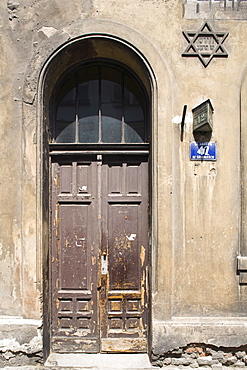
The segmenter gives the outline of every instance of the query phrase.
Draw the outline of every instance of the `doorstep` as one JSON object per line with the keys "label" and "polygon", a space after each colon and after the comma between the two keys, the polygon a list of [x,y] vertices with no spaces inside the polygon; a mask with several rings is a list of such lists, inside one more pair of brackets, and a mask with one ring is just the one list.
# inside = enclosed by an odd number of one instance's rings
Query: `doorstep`
{"label": "doorstep", "polygon": [[76,354],[78,353],[70,354],[65,354],[51,353],[46,361],[45,366],[53,367],[65,367],[85,369],[123,369],[127,370],[131,369],[135,370],[140,369],[145,370],[152,369],[156,369],[158,368],[151,365],[147,354],[82,354]]}

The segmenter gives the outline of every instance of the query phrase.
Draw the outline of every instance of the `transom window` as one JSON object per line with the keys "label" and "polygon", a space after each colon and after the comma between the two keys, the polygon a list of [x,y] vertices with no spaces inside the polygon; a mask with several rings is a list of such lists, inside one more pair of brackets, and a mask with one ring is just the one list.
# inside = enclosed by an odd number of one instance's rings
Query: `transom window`
{"label": "transom window", "polygon": [[69,75],[60,88],[57,95],[56,104],[55,143],[143,143],[147,142],[147,136],[145,120],[146,112],[146,99],[143,88],[139,82],[124,70],[120,67],[106,65],[85,66]]}

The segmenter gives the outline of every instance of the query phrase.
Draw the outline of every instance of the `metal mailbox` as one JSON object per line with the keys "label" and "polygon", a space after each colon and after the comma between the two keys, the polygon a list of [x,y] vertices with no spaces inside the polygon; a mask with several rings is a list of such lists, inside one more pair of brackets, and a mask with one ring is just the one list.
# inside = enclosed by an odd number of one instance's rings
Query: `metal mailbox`
{"label": "metal mailbox", "polygon": [[214,110],[212,105],[209,99],[192,109],[193,117],[193,131],[210,132],[212,131],[213,127],[213,112]]}

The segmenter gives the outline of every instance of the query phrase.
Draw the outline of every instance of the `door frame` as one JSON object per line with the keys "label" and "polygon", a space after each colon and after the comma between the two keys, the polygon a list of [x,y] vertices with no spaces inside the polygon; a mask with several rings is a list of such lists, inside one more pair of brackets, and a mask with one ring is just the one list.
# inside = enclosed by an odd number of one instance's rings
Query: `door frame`
{"label": "door frame", "polygon": [[[77,143],[66,144],[60,142],[56,143],[48,143],[50,155],[54,158],[54,151],[58,157],[60,156],[69,155],[70,158],[79,154],[78,151],[80,151],[81,155],[97,151],[97,156],[106,154],[102,150],[102,146],[108,149],[109,155],[115,153],[115,151],[122,155],[130,155],[135,156],[141,152],[145,151],[149,158],[149,143],[139,143],[131,144],[115,143],[111,144],[105,143],[101,144]],[[130,78],[138,84],[139,84],[139,89],[142,89],[145,103],[143,110],[144,116],[144,121],[145,137],[150,138],[151,133],[150,127],[150,106],[148,92],[145,88],[143,81],[138,82],[139,76],[136,76],[129,68],[122,65],[118,61],[106,60],[102,58],[93,60],[86,61],[86,66],[111,66],[116,68],[121,67],[120,71],[122,76],[128,73]],[[137,352],[143,352],[146,346],[145,344],[148,340],[148,332],[145,339],[142,337],[136,339],[136,343],[134,344],[135,339],[130,337],[128,338],[122,337],[122,339],[114,340],[106,337],[101,343],[101,335],[102,328],[106,328],[107,324],[100,321],[101,312],[99,316],[99,351],[107,352],[106,348],[114,348],[114,353],[118,347],[119,348],[118,352],[133,352],[135,347]],[[59,339],[59,335],[52,335],[52,329],[55,318],[53,315],[54,310],[53,308],[54,302],[53,295],[57,295],[54,289],[54,282],[52,282],[54,264],[51,257],[49,259],[49,278],[48,287],[50,298],[50,319],[49,321],[51,325],[50,334],[50,339],[54,339],[59,344],[55,347],[57,351],[61,351],[59,342],[63,348],[62,342],[63,338]],[[49,124],[50,131],[54,134],[50,137],[54,138],[55,113],[54,108],[57,94],[59,90],[60,82],[66,80],[70,74],[72,70],[76,71],[81,69],[85,63],[77,64],[75,68],[70,67],[69,72],[65,71],[58,80],[58,82],[55,86],[50,100],[49,111],[53,115],[50,116],[52,125]],[[149,268],[150,264],[149,259],[149,222],[148,224],[149,216],[147,213],[147,234],[146,253],[147,267]],[[54,234],[54,221],[51,217],[53,213],[51,208],[50,211],[50,224],[49,229],[50,239]],[[149,271],[145,270],[146,277],[145,280],[145,297],[150,290],[149,285]],[[49,177],[51,182],[49,186],[49,198],[51,198],[53,193],[52,186],[53,179],[52,176],[52,170],[50,166],[50,173]],[[149,199],[150,189],[149,181],[150,177],[149,172],[149,161],[147,162],[148,168],[148,178],[147,199]],[[149,318],[147,316],[148,309],[143,304],[143,317],[146,317],[147,323],[149,322]],[[50,241],[49,256],[53,249],[55,241]],[[92,291],[91,293],[101,297],[101,294]],[[121,345],[120,344],[122,340],[125,347],[120,349]],[[72,335],[71,340],[71,349],[74,348],[73,344]],[[50,199],[49,204],[54,206],[53,201]],[[140,294],[143,293],[142,287],[140,285]],[[76,351],[80,351],[78,345],[76,345]],[[99,300],[99,311],[102,305]],[[149,308],[148,297],[146,303]],[[142,333],[149,331],[142,329]],[[51,348],[55,348],[52,344],[53,340],[51,342]],[[123,80],[121,89],[124,89]],[[149,208],[147,205],[147,211],[149,214]],[[94,353],[95,349],[92,349],[92,353]],[[125,300],[124,295],[121,299]],[[140,284],[142,279],[140,275]],[[124,103],[122,99],[120,103]],[[149,200],[146,204],[150,204]],[[142,327],[141,320],[140,321],[141,328]]]}
{"label": "door frame", "polygon": [[[124,50],[128,50],[137,57],[142,75],[144,68],[149,78],[151,94],[151,109],[152,139],[150,149],[150,198],[150,249],[153,274],[150,268],[150,287],[153,293],[157,293],[158,285],[157,259],[158,253],[158,197],[157,184],[158,174],[157,170],[158,158],[158,100],[157,85],[155,69],[162,65],[162,73],[159,84],[164,88],[165,94],[163,104],[167,109],[163,118],[170,117],[171,82],[164,62],[155,48],[146,38],[135,31],[129,32],[129,28],[106,20],[103,25],[100,21],[85,21],[83,35],[80,27],[71,40],[64,43],[64,32],[60,31],[42,46],[37,48],[37,56],[39,53],[39,60],[35,55],[30,62],[24,85],[23,101],[28,103],[23,105],[23,135],[25,141],[23,153],[28,153],[28,144],[36,143],[36,197],[37,231],[36,235],[37,245],[37,286],[42,289],[43,315],[43,344],[44,360],[49,356],[50,349],[49,302],[49,290],[48,281],[49,271],[48,266],[49,252],[49,215],[47,194],[49,193],[49,171],[50,163],[47,139],[48,131],[47,120],[47,110],[45,106],[45,96],[52,86],[47,85],[47,75],[53,61],[58,61],[60,53],[64,53],[69,45],[78,43],[78,41],[90,38],[99,38],[107,40],[115,40]],[[149,348],[151,348],[152,334],[151,336],[152,315],[153,309],[150,302]],[[29,193],[29,182],[24,179],[23,192]],[[164,126],[166,135],[171,135],[171,127]],[[168,177],[171,167],[171,161],[168,157]],[[171,296],[169,292],[170,283],[168,280],[167,289],[168,287],[167,297]],[[29,129],[35,123],[34,133]],[[25,166],[29,165],[25,157],[23,161]],[[171,206],[168,201],[167,210],[171,210]],[[168,219],[167,228],[171,231]],[[166,154],[171,154],[169,149]],[[25,222],[25,214],[22,221]],[[34,99],[37,93],[37,100]],[[34,121],[33,116],[37,117]],[[168,238],[171,238],[170,232]]]}
{"label": "door frame", "polygon": [[[102,336],[101,330],[104,325],[102,327],[103,322],[99,321],[99,334],[98,338],[99,342],[99,353],[112,352],[125,353],[142,352],[140,353],[146,352],[146,343],[148,339],[147,334],[144,338],[143,334],[145,330],[138,334],[140,328],[136,330],[136,333],[132,332],[129,332],[129,336],[126,336],[127,333],[121,334],[121,338],[115,338],[115,336],[111,337],[111,335],[106,337]],[[149,164],[148,162],[149,154],[148,150],[143,150],[141,155],[139,150],[134,153],[128,154],[128,152],[120,152],[119,150],[119,155],[117,159],[115,159],[115,155],[108,152],[107,152],[105,160],[103,157],[104,172],[108,163],[111,168],[111,163],[119,163],[123,161],[130,164],[133,163],[133,164],[138,163],[141,167],[138,173],[142,174],[142,178],[147,180],[144,183],[144,188],[142,186],[143,183],[136,182],[136,186],[139,188],[146,189],[147,192],[143,193],[142,190],[140,193],[142,197],[137,200],[135,196],[130,199],[126,199],[127,203],[136,204],[142,203],[146,209],[148,219],[148,196],[149,190],[148,183],[148,168]],[[140,292],[133,291],[135,292],[130,291],[125,294],[121,295],[123,302],[129,297],[132,302],[133,296],[140,300],[140,303],[145,300],[146,304],[148,305],[148,300],[149,286],[148,275],[147,271],[146,266],[149,267],[148,255],[148,241],[146,245],[141,242],[139,245],[140,249],[140,257],[139,261],[140,265]],[[59,154],[56,150],[56,146],[52,145],[53,149],[55,150],[55,154],[51,153],[53,166],[55,171],[51,179],[52,184],[54,178],[57,178],[53,186],[51,185],[51,187],[58,190],[60,182],[58,182],[58,177],[54,175],[59,173],[54,168],[60,168],[60,165],[67,164],[71,163],[71,167],[73,163],[78,161],[78,163],[82,162],[89,163],[87,159],[88,156],[94,163],[92,170],[92,174],[97,175],[93,168],[98,168],[99,162],[99,157],[103,156],[105,155],[94,154],[95,160],[88,152],[84,153],[82,151],[79,156],[71,151],[69,155],[64,156]],[[56,334],[52,337],[56,340],[52,346],[54,351],[61,352],[73,352],[72,350],[74,347],[74,352],[80,352],[79,347],[79,339],[81,344],[82,344],[84,340],[86,347],[87,345],[84,336],[78,338],[78,343],[76,339],[75,342],[76,342],[73,346],[73,336],[65,339],[63,335],[61,337],[55,333]],[[78,199],[78,194],[73,202],[70,196],[68,200],[66,193],[63,195],[58,191],[57,195],[52,191],[51,195],[51,199],[54,198],[52,203],[54,211],[52,221],[51,229],[51,233],[55,237],[56,233],[54,229],[54,223],[56,210],[56,203],[54,203],[55,200],[62,202],[62,205],[67,204],[71,204],[78,205],[84,202],[88,203],[88,199],[83,199],[86,197],[82,196],[82,200]],[[119,208],[119,200],[121,205],[123,202],[122,198],[117,200],[113,194],[111,195],[105,192],[106,188],[103,186],[104,190],[102,194],[105,200],[106,205],[110,200],[110,204],[117,203]],[[144,318],[145,322],[145,327],[148,328],[148,307],[142,303],[144,309],[143,314],[140,315],[139,308],[135,307],[137,312],[130,312],[130,315],[135,317],[137,315]],[[55,256],[56,254],[55,238],[51,247],[54,251],[55,254],[52,259],[50,257],[51,272],[52,274],[52,265],[56,265],[59,258]],[[103,292],[100,294],[99,288],[91,294],[95,294],[96,293],[99,299],[98,304],[98,319],[100,320],[101,313],[102,309],[100,301],[100,297]],[[96,256],[96,264],[100,270],[100,257],[102,254],[102,250],[97,249],[101,247],[96,242],[95,248],[95,252],[99,251],[99,255]],[[108,281],[109,276],[100,274],[99,270],[95,277],[98,276],[102,284],[102,278],[104,281],[104,277],[106,277]],[[113,290],[110,294],[109,299],[117,296],[121,293]],[[68,294],[65,289],[64,293],[60,292],[61,297],[69,298]],[[94,196],[91,200],[95,199],[95,196],[98,191],[94,186],[94,192],[90,194]],[[55,310],[54,309],[54,300],[51,296],[51,311]],[[74,313],[65,313],[61,316],[74,315]],[[98,181],[94,181],[90,180],[90,185],[98,183]],[[108,314],[114,318],[118,316],[116,312],[114,316],[112,316],[114,312]],[[140,322],[140,326],[142,329],[143,322],[141,318]],[[143,240],[144,235],[140,234],[140,240]],[[79,292],[79,294],[82,298],[83,294],[83,291]],[[95,348],[92,347],[92,352],[90,353],[95,353]],[[59,295],[56,290],[54,292],[58,298]],[[55,281],[49,286],[53,287]],[[51,322],[56,319],[51,317]],[[143,283],[145,283],[145,289],[143,289]],[[121,346],[121,340],[123,340],[123,346]],[[88,339],[91,346],[91,341],[89,337]],[[144,269],[143,264],[145,260],[145,267]],[[148,149],[148,144],[144,146]],[[106,225],[106,220],[102,223]],[[60,245],[60,250],[62,250],[62,245]],[[123,317],[125,317],[125,314],[123,310]],[[95,208],[95,217],[97,213]],[[112,156],[113,162],[110,161]],[[125,173],[124,167],[122,172]],[[101,285],[98,280],[97,286],[99,284]],[[142,246],[146,246],[144,250]],[[147,171],[143,169],[146,167]],[[138,211],[138,212],[140,216],[140,211]],[[100,224],[100,230],[101,228],[101,222]],[[134,305],[132,309],[135,309]],[[61,182],[60,175],[59,177]],[[56,226],[59,228],[59,225]],[[144,219],[146,218],[144,215]],[[94,284],[96,283],[94,280]]]}

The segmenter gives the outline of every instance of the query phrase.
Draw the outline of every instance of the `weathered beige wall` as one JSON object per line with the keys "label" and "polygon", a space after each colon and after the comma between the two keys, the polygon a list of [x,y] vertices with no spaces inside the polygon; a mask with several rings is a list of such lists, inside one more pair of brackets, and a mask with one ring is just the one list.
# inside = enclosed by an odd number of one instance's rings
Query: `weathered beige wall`
{"label": "weathered beige wall", "polygon": [[22,291],[21,272],[22,256],[21,233],[21,162],[20,164],[22,143],[21,140],[22,134],[21,95],[18,91],[18,84],[22,89],[21,71],[15,56],[16,45],[10,48],[11,39],[11,35],[5,28],[7,18],[7,12],[1,10],[1,14],[6,14],[5,20],[1,16],[0,30],[1,28],[0,43],[1,60],[0,67],[1,91],[0,107],[1,111],[0,138],[1,136],[1,166],[0,173],[1,193],[0,222],[1,227],[0,246],[0,293],[1,307],[0,314],[17,315],[22,312]]}
{"label": "weathered beige wall", "polygon": [[[204,13],[204,17],[198,16],[181,0],[118,0],[52,0],[24,0],[18,4],[10,1],[0,3],[0,77],[1,81],[0,100],[1,167],[0,188],[1,203],[0,216],[0,315],[22,316],[31,319],[40,319],[42,282],[42,228],[40,211],[41,167],[39,162],[42,157],[40,141],[42,123],[39,119],[41,112],[40,101],[39,75],[46,61],[55,50],[69,40],[90,33],[101,33],[122,38],[135,47],[144,55],[153,70],[154,93],[153,112],[153,240],[152,307],[154,338],[167,338],[166,329],[173,336],[172,322],[190,328],[202,318],[210,323],[212,329],[216,317],[244,317],[246,309],[245,287],[240,288],[236,268],[236,258],[241,252],[241,241],[240,110],[240,90],[247,63],[247,18],[239,21],[228,14],[228,19],[217,19],[214,13]],[[193,162],[189,160],[189,142],[193,141],[191,109],[209,98],[214,106],[214,127],[212,141],[217,142],[218,158],[216,162]],[[181,31],[198,31],[207,15],[214,30],[230,33],[224,44],[229,58],[215,58],[206,69],[197,58],[184,58],[180,56],[188,45]],[[180,123],[184,104],[188,106],[183,143],[180,140]],[[202,330],[200,335],[195,334],[195,338],[207,341],[211,333]],[[164,351],[179,343],[173,340],[159,349]],[[225,320],[223,326],[228,329],[234,326],[231,321]],[[186,345],[186,332],[180,344]]]}

